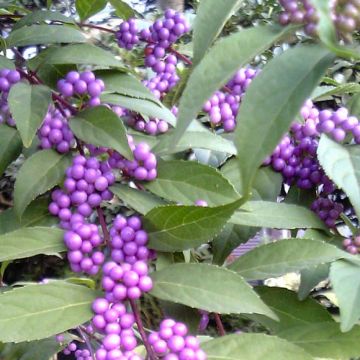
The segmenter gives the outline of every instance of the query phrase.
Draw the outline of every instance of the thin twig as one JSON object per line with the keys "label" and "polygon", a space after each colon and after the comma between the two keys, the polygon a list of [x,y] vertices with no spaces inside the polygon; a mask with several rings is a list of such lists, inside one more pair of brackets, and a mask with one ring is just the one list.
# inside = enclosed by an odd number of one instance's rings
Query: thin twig
{"label": "thin twig", "polygon": [[144,328],[141,318],[140,313],[135,301],[133,300],[129,300],[135,319],[137,324],[138,330],[141,336],[148,355],[150,360],[156,360],[157,358],[153,351],[149,342],[148,341]]}
{"label": "thin twig", "polygon": [[80,327],[78,327],[77,330],[81,337],[84,341],[90,353],[92,359],[95,360],[94,352],[90,342],[88,338],[85,333],[84,333]]}
{"label": "thin twig", "polygon": [[218,313],[214,313],[215,320],[220,337],[221,336],[225,336],[226,334],[222,321],[219,314]]}
{"label": "thin twig", "polygon": [[103,210],[99,207],[96,208],[102,230],[104,238],[105,244],[108,245],[110,244],[110,238],[109,231],[108,231],[104,215]]}

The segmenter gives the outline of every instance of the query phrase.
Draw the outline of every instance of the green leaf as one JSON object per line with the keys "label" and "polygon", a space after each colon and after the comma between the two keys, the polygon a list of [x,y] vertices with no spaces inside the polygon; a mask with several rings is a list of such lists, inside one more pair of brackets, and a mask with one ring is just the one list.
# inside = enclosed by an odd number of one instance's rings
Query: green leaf
{"label": "green leaf", "polygon": [[30,285],[0,294],[0,306],[3,310],[0,314],[0,341],[5,342],[16,342],[37,340],[57,334],[73,328],[91,319],[93,315],[91,308],[91,304],[97,294],[92,290],[86,287],[75,285],[62,281],[57,281],[47,284]]}
{"label": "green leaf", "polygon": [[265,306],[249,285],[237,274],[224,268],[206,264],[176,264],[165,268],[163,270],[152,273],[152,277],[154,281],[154,286],[151,294],[161,299],[183,304],[191,307],[219,313],[243,313],[250,314],[254,313],[266,315],[276,320],[277,318],[270,309]]}
{"label": "green leaf", "polygon": [[52,150],[44,150],[36,153],[26,160],[17,174],[17,178],[15,183],[14,198],[14,209],[18,217],[21,218],[26,208],[37,196],[42,194],[61,182],[65,175],[65,171],[71,162],[71,157],[67,155],[61,155]]}
{"label": "green leaf", "polygon": [[243,29],[239,32],[222,39],[213,47],[210,50],[202,61],[196,66],[191,74],[180,101],[178,119],[178,125],[173,134],[173,140],[170,146],[174,146],[181,138],[190,123],[194,118],[205,102],[212,94],[228,81],[236,70],[245,65],[250,61],[258,54],[263,52],[289,32],[289,29],[280,28],[276,28],[269,26],[259,26],[246,29]]}
{"label": "green leaf", "polygon": [[326,228],[322,221],[318,218],[316,214],[307,208],[291,204],[260,201],[250,201],[241,207],[240,210],[234,213],[230,220],[231,223],[241,225],[261,227],[294,229],[299,228],[314,228],[326,230]]}
{"label": "green leaf", "polygon": [[30,257],[38,254],[53,255],[59,252],[65,251],[66,249],[63,242],[63,231],[57,228],[39,227],[34,227],[30,228],[23,228],[0,236],[0,262]]}
{"label": "green leaf", "polygon": [[117,94],[105,94],[100,98],[103,102],[116,105],[119,105],[125,108],[153,118],[158,118],[166,121],[175,127],[176,119],[169,109],[146,99],[135,98],[133,97],[129,97]]}
{"label": "green leaf", "polygon": [[75,44],[61,47],[51,48],[48,49],[33,59],[29,61],[32,66],[39,67],[42,63],[51,64],[79,64],[103,66],[115,67],[117,68],[122,67],[122,63],[114,57],[112,53],[102,49],[103,48],[88,44]]}
{"label": "green leaf", "polygon": [[[26,343],[26,349],[24,353],[19,360],[49,360],[53,356],[61,351],[65,346],[58,343],[54,337],[46,339]],[[18,344],[21,345],[23,344]]]}
{"label": "green leaf", "polygon": [[358,216],[360,216],[360,147],[356,145],[350,146],[344,146],[335,142],[325,135],[322,135],[319,144],[317,152],[319,161],[329,178],[340,188],[347,194]]}
{"label": "green leaf", "polygon": [[161,106],[161,104],[157,98],[137,79],[133,76],[120,71],[110,70],[101,70],[95,72],[104,82],[106,91],[121,94],[126,96],[149,100],[153,101]]}
{"label": "green leaf", "polygon": [[210,240],[219,233],[234,211],[241,205],[242,201],[238,200],[234,202],[223,206],[214,207],[184,206],[171,205],[158,207],[153,209],[144,216],[144,226],[149,235],[150,241],[150,247],[154,249],[169,252],[180,251],[196,247]]}
{"label": "green leaf", "polygon": [[268,327],[267,328],[276,333],[293,327],[322,322],[329,322],[333,321],[331,314],[321,305],[317,302],[310,298],[300,302],[296,293],[285,288],[261,286],[254,289],[263,301],[278,317],[280,321],[274,321],[263,316],[256,315],[251,317]]}
{"label": "green leaf", "polygon": [[54,225],[58,223],[58,219],[50,214],[48,210],[48,206],[49,202],[47,198],[39,198],[31,203],[27,208],[22,216],[21,222],[17,217],[14,211],[14,208],[10,208],[0,213],[0,234],[4,234],[22,228],[26,227],[39,226],[50,226]]}
{"label": "green leaf", "polygon": [[82,21],[94,15],[104,9],[106,5],[107,1],[105,0],[76,0],[75,3],[76,9],[80,17],[81,21]]}
{"label": "green leaf", "polygon": [[270,61],[253,81],[244,98],[237,117],[238,123],[235,134],[235,141],[238,151],[238,157],[241,170],[242,181],[245,193],[250,192],[252,182],[258,168],[266,157],[271,153],[291,124],[304,102],[312,92],[331,63],[334,57],[326,50],[317,45],[313,46],[302,45],[290,49]]}
{"label": "green leaf", "polygon": [[258,280],[273,277],[277,277],[290,272],[294,272],[316,265],[331,262],[343,258],[349,258],[350,255],[334,246],[321,241],[300,238],[298,239],[290,239],[282,240],[259,246],[239,258],[228,267],[237,272],[248,280]]}
{"label": "green leaf", "polygon": [[24,26],[31,25],[35,23],[40,23],[48,21],[54,21],[58,22],[71,24],[75,24],[75,20],[66,16],[65,16],[59,12],[54,11],[50,11],[38,10],[39,11],[34,11],[29,14],[25,16],[21,19],[13,26],[13,30],[16,30]]}
{"label": "green leaf", "polygon": [[130,17],[134,17],[137,14],[132,7],[128,5],[128,4],[121,0],[110,0],[110,4],[115,8],[116,15],[122,19],[126,20],[130,18]]}
{"label": "green leaf", "polygon": [[34,85],[34,86],[21,82],[11,87],[8,98],[9,107],[16,124],[25,147],[30,147],[38,129],[43,121],[48,109],[51,99],[51,92],[49,88],[41,85]]}
{"label": "green leaf", "polygon": [[357,323],[360,317],[360,268],[359,264],[349,262],[347,261],[339,260],[331,264],[330,271],[330,279],[339,304],[340,310],[341,330],[345,332],[350,330]]}
{"label": "green leaf", "polygon": [[236,334],[224,336],[201,344],[201,348],[206,352],[208,360],[258,360],[262,359],[271,360],[312,360],[313,358],[302,349],[280,338],[263,334],[249,334],[245,333],[240,335]]}
{"label": "green leaf", "polygon": [[9,69],[15,69],[15,65],[14,65],[13,61],[12,61],[9,59],[3,56],[0,56],[0,69],[6,68]]}
{"label": "green leaf", "polygon": [[323,322],[316,324],[309,324],[291,329],[289,329],[277,335],[302,348],[316,358],[324,358],[344,360],[360,356],[359,340],[360,334],[360,328],[358,325],[349,332],[345,333],[341,332],[338,324],[333,322]]}
{"label": "green leaf", "polygon": [[213,259],[213,263],[218,265],[222,265],[230,254],[236,248],[241,244],[246,242],[254,236],[257,232],[258,228],[236,225],[230,224],[226,224],[222,232],[213,239],[212,244]]}
{"label": "green leaf", "polygon": [[193,63],[196,65],[203,57],[214,41],[220,33],[226,22],[241,4],[243,0],[228,0],[224,2],[219,1],[215,2],[207,0],[203,0],[198,7],[194,25],[193,38],[194,47],[193,54]]}
{"label": "green leaf", "polygon": [[21,139],[18,132],[13,128],[3,124],[4,125],[0,125],[0,140],[1,138],[0,145],[0,177],[2,175],[10,163],[16,159],[21,153],[22,149],[22,144]]}
{"label": "green leaf", "polygon": [[[330,89],[326,90],[327,86],[318,88],[324,91],[319,91],[318,95],[314,99],[318,100],[319,99],[335,95],[338,96],[346,94],[356,93],[360,93],[360,85],[356,83],[351,82],[351,83],[342,84],[336,87],[330,87]],[[325,88],[324,90],[321,88]]]}
{"label": "green leaf", "polygon": [[11,32],[9,36],[6,38],[7,48],[18,46],[37,45],[41,45],[61,43],[79,43],[86,42],[85,36],[78,30],[72,27],[63,25],[33,25],[21,28]]}
{"label": "green leaf", "polygon": [[227,153],[231,155],[236,155],[236,148],[232,142],[212,132],[208,131],[193,131],[187,130],[178,143],[171,146],[172,140],[173,142],[171,133],[167,134],[161,136],[161,140],[153,149],[154,152],[159,155],[167,155],[185,151],[187,150],[196,148],[205,149]]}
{"label": "green leaf", "polygon": [[301,270],[301,279],[299,288],[298,292],[298,296],[300,300],[304,300],[309,294],[313,288],[319,284],[319,283],[327,278],[329,274],[329,264],[321,264],[305,269]]}
{"label": "green leaf", "polygon": [[350,114],[354,115],[355,116],[360,117],[360,94],[356,94],[351,97],[351,99],[346,103],[347,107],[349,110]]}
{"label": "green leaf", "polygon": [[79,113],[74,117],[70,119],[69,124],[71,129],[78,138],[88,143],[98,146],[104,146],[115,150],[128,159],[133,159],[133,155],[128,143],[125,126],[120,118],[110,109],[104,106],[98,106],[93,108],[87,109]]}
{"label": "green leaf", "polygon": [[209,206],[216,206],[226,204],[239,198],[239,194],[235,190],[233,186],[215,168],[191,161],[172,160],[174,161],[163,161],[159,162],[157,169],[158,174],[156,180],[144,185],[146,189],[159,196],[167,200],[173,201],[185,205],[194,205],[196,200],[200,199],[206,201]]}
{"label": "green leaf", "polygon": [[163,200],[146,191],[142,191],[137,189],[132,188],[126,185],[121,184],[117,184],[109,189],[123,202],[128,206],[136,211],[141,214],[144,215],[154,208],[167,203]]}

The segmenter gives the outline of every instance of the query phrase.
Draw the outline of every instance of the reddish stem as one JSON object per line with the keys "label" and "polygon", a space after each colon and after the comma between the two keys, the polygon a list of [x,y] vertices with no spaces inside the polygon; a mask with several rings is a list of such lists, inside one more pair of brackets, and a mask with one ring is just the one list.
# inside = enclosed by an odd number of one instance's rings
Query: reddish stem
{"label": "reddish stem", "polygon": [[87,27],[97,29],[101,31],[108,32],[114,34],[116,34],[116,31],[111,29],[100,26],[94,24],[86,23],[78,23],[76,24],[80,27]]}
{"label": "reddish stem", "polygon": [[178,51],[171,47],[168,48],[170,52],[174,54],[183,61],[183,62],[188,64],[188,65],[192,66],[192,61],[184,55],[178,52]]}
{"label": "reddish stem", "polygon": [[141,318],[140,313],[135,301],[133,300],[129,300],[132,309],[138,328],[138,329],[143,341],[143,343],[147,351],[148,357],[149,355],[150,360],[156,360],[157,358],[153,351],[149,342],[148,341],[144,328]]}
{"label": "reddish stem", "polygon": [[214,316],[218,331],[220,336],[225,336],[226,334],[221,318],[219,314],[218,313],[214,313]]}
{"label": "reddish stem", "polygon": [[95,358],[94,354],[93,349],[89,340],[86,334],[82,331],[81,327],[78,327],[77,330],[81,337],[84,341],[91,355],[91,359],[94,360]]}
{"label": "reddish stem", "polygon": [[106,245],[110,244],[110,236],[107,227],[103,211],[99,206],[96,210],[98,215],[100,224],[102,229],[103,234],[105,243]]}

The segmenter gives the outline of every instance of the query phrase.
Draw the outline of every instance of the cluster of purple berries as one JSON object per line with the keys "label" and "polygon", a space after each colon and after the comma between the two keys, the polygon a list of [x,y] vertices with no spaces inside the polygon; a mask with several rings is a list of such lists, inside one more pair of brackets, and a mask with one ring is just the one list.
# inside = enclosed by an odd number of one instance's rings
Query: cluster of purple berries
{"label": "cluster of purple berries", "polygon": [[[316,34],[319,17],[314,6],[312,4],[311,0],[279,0],[280,5],[283,7],[284,11],[280,14],[279,21],[281,25],[287,25],[291,23],[298,24],[303,24],[305,25],[304,29],[305,33],[312,36],[312,35]],[[360,3],[356,0],[334,0],[329,2],[333,22],[339,34],[346,39],[350,39],[353,32],[359,28],[360,24]]]}
{"label": "cluster of purple berries", "polygon": [[136,20],[132,18],[127,21],[122,22],[120,25],[119,29],[116,33],[115,35],[118,42],[119,47],[124,48],[127,50],[131,50],[133,47],[139,43],[139,35],[138,37],[139,30],[137,26],[136,21]]}
{"label": "cluster of purple berries", "polygon": [[60,153],[65,153],[69,151],[75,144],[75,138],[67,122],[67,119],[61,114],[59,110],[55,109],[51,109],[47,114],[44,119],[43,123],[38,131],[38,137],[40,141],[40,147],[43,149],[48,149],[52,148],[56,149]]}
{"label": "cluster of purple berries", "polygon": [[114,261],[118,263],[125,262],[132,265],[139,261],[147,261],[150,255],[150,251],[147,247],[148,241],[148,237],[147,232],[142,229],[141,219],[137,216],[133,216],[126,218],[119,214],[115,219],[112,227],[110,230],[110,236],[111,256]]}
{"label": "cluster of purple berries", "polygon": [[319,116],[319,122],[317,125],[317,129],[319,133],[325,133],[332,137],[336,142],[342,142],[347,138],[353,138],[358,145],[360,142],[360,125],[358,119],[354,116],[349,116],[349,113],[347,109],[343,107],[341,107],[335,111],[328,110],[324,110],[320,111]]}
{"label": "cluster of purple berries", "polygon": [[[87,349],[78,349],[76,342],[72,342],[67,345],[63,351],[64,356],[65,355],[70,355],[74,352],[75,359],[78,360],[93,360],[93,359],[89,350]],[[56,336],[56,341],[61,344],[65,341],[64,335],[61,334]]]}
{"label": "cluster of purple berries", "polygon": [[128,136],[129,145],[132,151],[134,156],[134,160],[128,160],[118,153],[114,151],[109,159],[109,164],[112,168],[116,168],[122,170],[123,174],[141,181],[150,181],[154,180],[157,176],[157,161],[156,157],[150,150],[149,145],[143,142],[139,143],[136,146],[133,139],[131,136]]}
{"label": "cluster of purple berries", "polygon": [[88,98],[87,104],[92,107],[97,106],[101,104],[100,97],[105,88],[105,84],[101,79],[97,79],[94,73],[90,71],[85,71],[80,73],[76,71],[70,71],[65,78],[58,81],[57,86],[59,92],[65,97],[70,97],[77,96],[83,98]]}
{"label": "cluster of purple berries", "polygon": [[311,208],[325,223],[329,228],[334,228],[339,217],[344,210],[344,208],[342,204],[333,201],[327,197],[320,197],[312,203]]}
{"label": "cluster of purple berries", "polygon": [[5,123],[11,126],[15,126],[15,122],[11,115],[7,101],[9,92],[12,86],[17,83],[21,80],[21,75],[17,70],[5,69],[1,69],[0,72],[0,124]]}
{"label": "cluster of purple berries", "polygon": [[347,238],[343,240],[343,248],[348,252],[355,255],[359,253],[360,251],[360,236],[357,236],[353,238]]}
{"label": "cluster of purple berries", "polygon": [[133,116],[128,118],[127,123],[130,126],[136,130],[140,132],[143,132],[150,135],[156,135],[165,133],[168,131],[169,127],[168,123],[166,121],[157,119],[158,118],[152,118],[147,122],[145,122],[141,116]]}
{"label": "cluster of purple berries", "polygon": [[153,43],[160,45],[164,49],[168,48],[171,44],[175,43],[178,39],[186,33],[190,31],[190,25],[186,19],[183,14],[177,12],[171,9],[165,10],[164,18],[156,20],[152,26],[148,29],[142,30],[140,34],[142,39],[148,42]]}
{"label": "cluster of purple berries", "polygon": [[167,360],[206,360],[207,358],[206,354],[200,347],[199,340],[195,337],[188,334],[188,330],[185,324],[169,319],[164,319],[160,325],[159,331],[151,333],[149,337],[149,342],[157,355],[162,359]]}
{"label": "cluster of purple berries", "polygon": [[204,104],[203,109],[209,116],[211,124],[215,126],[223,125],[225,132],[231,132],[235,130],[236,124],[236,118],[242,98],[248,87],[259,72],[259,71],[249,67],[238,70],[226,86],[227,93],[220,91],[215,92],[209,100]]}
{"label": "cluster of purple berries", "polygon": [[117,263],[113,262],[106,263],[103,268],[102,286],[105,292],[105,297],[111,302],[115,303],[129,300],[135,300],[140,298],[143,292],[149,292],[152,288],[152,281],[148,274],[149,270],[146,261],[139,260],[132,264],[129,264],[125,262],[119,265]]}

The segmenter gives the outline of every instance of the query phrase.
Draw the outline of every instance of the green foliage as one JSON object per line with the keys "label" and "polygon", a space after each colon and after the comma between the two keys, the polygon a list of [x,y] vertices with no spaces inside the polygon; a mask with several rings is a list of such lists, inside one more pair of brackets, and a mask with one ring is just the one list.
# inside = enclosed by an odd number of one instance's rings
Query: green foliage
{"label": "green foliage", "polygon": [[105,8],[107,1],[105,0],[77,0],[75,1],[76,9],[82,21],[94,15],[100,11],[104,8]]}
{"label": "green foliage", "polygon": [[52,150],[42,150],[44,151],[37,152],[25,161],[18,174],[15,185],[14,196],[14,210],[20,219],[26,208],[37,196],[42,194],[61,182],[63,180],[65,171],[70,164],[71,160],[68,155],[61,155]]}
{"label": "green foliage", "polygon": [[84,323],[92,317],[92,313],[90,306],[96,295],[94,291],[82,286],[70,284],[62,281],[56,281],[48,284],[30,285],[19,288],[0,294],[0,304],[3,309],[8,309],[0,313],[0,340],[3,342],[17,342],[37,340],[52,336]]}
{"label": "green foliage", "polygon": [[0,138],[2,139],[0,143],[0,176],[1,176],[10,163],[16,159],[21,153],[22,149],[22,144],[21,139],[18,132],[14,129],[5,125],[0,127]]}
{"label": "green foliage", "polygon": [[223,268],[212,265],[202,264],[175,264],[153,274],[154,286],[151,294],[162,299],[217,313],[240,313],[251,314],[253,313],[262,314],[276,320],[277,318],[271,310],[265,306],[248,284],[236,273]]}
{"label": "green foliage", "polygon": [[41,124],[48,110],[51,95],[50,91],[47,87],[40,85],[32,86],[26,83],[18,83],[11,88],[9,95],[9,107],[16,124],[25,147],[30,147],[37,130]]}

